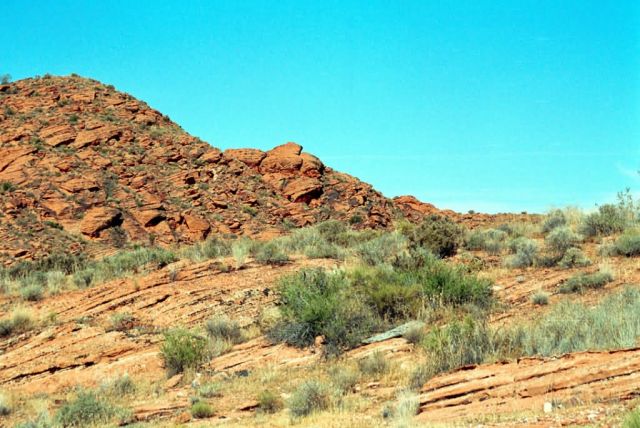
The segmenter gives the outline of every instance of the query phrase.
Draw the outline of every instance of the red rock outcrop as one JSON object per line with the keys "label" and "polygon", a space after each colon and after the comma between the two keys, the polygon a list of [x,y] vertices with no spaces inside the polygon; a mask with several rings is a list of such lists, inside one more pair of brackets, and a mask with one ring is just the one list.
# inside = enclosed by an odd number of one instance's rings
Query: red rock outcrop
{"label": "red rock outcrop", "polygon": [[509,363],[500,363],[466,367],[451,373],[439,376],[427,382],[421,390],[419,419],[423,421],[439,422],[492,415],[533,410],[542,411],[545,403],[579,402],[612,401],[627,399],[637,396],[640,379],[640,348],[605,352],[585,352],[569,354],[556,358],[525,358]]}
{"label": "red rock outcrop", "polygon": [[[7,215],[0,223],[0,264],[15,263],[14,253],[27,260],[70,248],[85,249],[92,246],[98,252],[114,247],[110,235],[129,242],[153,240],[159,244],[188,243],[215,234],[269,236],[291,223],[302,226],[329,219],[349,221],[357,227],[381,228],[389,226],[399,212],[416,222],[426,213],[439,212],[435,207],[410,198],[387,199],[368,184],[325,166],[317,157],[302,151],[302,145],[290,142],[266,151],[251,148],[219,150],[188,134],[166,117],[144,103],[99,82],[79,77],[48,77],[27,79],[0,86],[0,180],[6,188],[0,195],[0,206]],[[116,233],[101,233],[111,228],[119,228]],[[30,240],[19,237],[33,235]]]}

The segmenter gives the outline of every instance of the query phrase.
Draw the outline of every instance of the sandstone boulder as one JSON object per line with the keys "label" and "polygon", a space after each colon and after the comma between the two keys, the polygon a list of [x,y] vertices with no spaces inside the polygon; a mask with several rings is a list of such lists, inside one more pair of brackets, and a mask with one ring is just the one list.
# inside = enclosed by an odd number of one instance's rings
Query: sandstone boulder
{"label": "sandstone boulder", "polygon": [[263,151],[256,149],[226,149],[223,153],[224,158],[230,160],[237,160],[247,165],[247,166],[254,167],[260,164],[260,162],[264,159],[266,155]]}
{"label": "sandstone boulder", "polygon": [[123,220],[122,214],[118,209],[106,207],[96,207],[88,210],[81,222],[81,232],[85,235],[93,237],[97,237],[101,231],[121,224]]}

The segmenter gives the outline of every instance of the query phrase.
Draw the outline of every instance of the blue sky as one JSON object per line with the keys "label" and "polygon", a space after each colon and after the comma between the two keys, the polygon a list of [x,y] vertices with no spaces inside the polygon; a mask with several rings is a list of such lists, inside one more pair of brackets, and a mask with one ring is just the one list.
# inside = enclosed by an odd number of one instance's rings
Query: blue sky
{"label": "blue sky", "polygon": [[543,211],[552,206],[579,205],[586,208],[612,199],[617,191],[627,187],[640,191],[636,170],[640,169],[640,4],[636,1],[401,1],[286,1],[22,1],[4,0],[0,17],[0,74],[9,73],[16,79],[48,73],[65,75],[73,72],[103,81],[144,100],[179,123],[186,130],[220,148],[251,147],[266,149],[287,141],[296,141],[331,166],[369,182],[388,196],[411,194],[445,208],[482,211]]}

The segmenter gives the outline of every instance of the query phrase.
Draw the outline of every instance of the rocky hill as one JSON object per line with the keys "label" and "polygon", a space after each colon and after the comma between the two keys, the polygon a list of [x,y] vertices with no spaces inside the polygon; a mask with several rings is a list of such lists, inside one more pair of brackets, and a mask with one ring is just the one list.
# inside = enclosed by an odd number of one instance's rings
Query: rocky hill
{"label": "rocky hill", "polygon": [[0,234],[2,259],[35,258],[57,251],[98,251],[122,246],[129,242],[155,242],[161,244],[199,240],[213,234],[244,234],[252,236],[271,236],[293,226],[302,226],[331,218],[343,220],[365,227],[385,227],[394,217],[394,204],[366,183],[332,169],[294,143],[286,143],[266,152],[255,149],[231,149],[223,152],[188,134],[167,117],[131,96],[99,82],[77,76],[63,77],[46,76],[0,85]]}
{"label": "rocky hill", "polygon": [[294,143],[287,143],[266,151],[251,148],[220,150],[187,133],[165,116],[130,95],[117,91],[113,86],[77,76],[54,77],[48,75],[0,85],[0,264],[22,259],[37,259],[51,254],[84,252],[90,255],[105,254],[131,243],[170,245],[174,243],[190,243],[214,234],[230,234],[266,238],[279,234],[292,227],[299,227],[330,219],[346,221],[357,228],[384,228],[400,217],[416,222],[428,214],[441,213],[472,226],[489,222],[514,220],[514,215],[459,214],[452,211],[442,211],[411,196],[388,199],[370,185],[347,174],[335,171]]}

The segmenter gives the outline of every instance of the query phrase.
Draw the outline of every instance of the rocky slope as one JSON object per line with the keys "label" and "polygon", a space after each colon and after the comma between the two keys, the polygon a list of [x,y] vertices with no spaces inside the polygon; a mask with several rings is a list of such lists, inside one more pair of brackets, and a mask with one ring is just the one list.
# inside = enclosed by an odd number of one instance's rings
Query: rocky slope
{"label": "rocky slope", "polygon": [[365,227],[385,227],[394,217],[394,204],[366,183],[332,169],[294,143],[287,143],[266,152],[255,149],[231,149],[223,152],[188,134],[168,118],[144,103],[99,82],[79,77],[45,77],[0,85],[0,233],[2,261],[18,258],[35,258],[57,251],[97,251],[121,246],[131,241],[167,243],[197,241],[213,234],[274,235],[292,226],[300,226],[331,218],[341,219]]}

